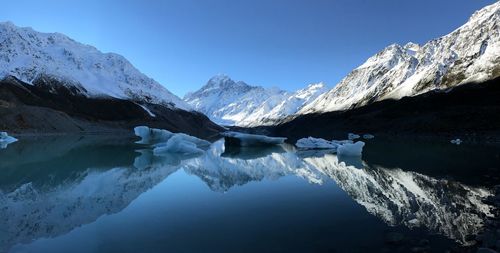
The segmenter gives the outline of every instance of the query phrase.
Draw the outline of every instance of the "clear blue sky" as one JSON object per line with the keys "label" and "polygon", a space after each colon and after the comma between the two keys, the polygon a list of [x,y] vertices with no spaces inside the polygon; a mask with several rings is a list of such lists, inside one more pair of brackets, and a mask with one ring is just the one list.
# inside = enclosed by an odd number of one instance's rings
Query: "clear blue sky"
{"label": "clear blue sky", "polygon": [[492,0],[425,0],[413,1],[391,0],[183,0],[114,1],[94,0],[71,1],[59,0],[11,0],[2,2],[0,20],[13,22],[19,26],[30,26],[37,30],[45,32],[61,32],[80,42],[93,45],[104,52],[114,52],[123,55],[141,71],[164,85],[175,94],[182,96],[187,92],[198,89],[212,76],[219,73],[227,74],[235,79],[258,85],[279,87],[289,91],[304,87],[308,83],[323,81],[332,87],[351,70],[361,64],[370,56],[392,43],[404,44],[409,41],[421,43],[450,32],[464,23],[473,12],[496,1]]}

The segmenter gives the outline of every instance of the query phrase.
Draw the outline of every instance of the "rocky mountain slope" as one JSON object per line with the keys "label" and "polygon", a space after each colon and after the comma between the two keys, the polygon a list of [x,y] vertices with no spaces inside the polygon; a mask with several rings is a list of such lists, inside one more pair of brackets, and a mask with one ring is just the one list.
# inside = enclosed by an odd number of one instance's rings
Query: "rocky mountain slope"
{"label": "rocky mountain slope", "polygon": [[467,23],[449,34],[420,45],[409,43],[403,46],[396,44],[391,45],[370,58],[363,64],[351,72],[338,84],[332,89],[301,109],[298,114],[317,113],[344,110],[365,105],[377,101],[388,99],[399,99],[405,96],[413,96],[433,90],[445,90],[465,83],[486,81],[500,76],[500,1],[474,13]]}
{"label": "rocky mountain slope", "polygon": [[200,113],[191,111],[191,107],[160,84],[140,72],[123,57],[112,53],[102,53],[92,46],[84,45],[58,33],[39,33],[30,28],[21,28],[7,22],[0,25],[0,129],[15,133],[107,132],[122,130],[128,131],[137,125],[146,125],[167,129],[176,132],[184,132],[201,137],[207,137],[215,134],[222,129]]}
{"label": "rocky mountain slope", "polygon": [[284,119],[280,124],[270,127],[265,127],[268,135],[288,137],[288,141],[293,142],[298,139],[310,136],[319,137],[327,139],[334,139],[344,136],[349,132],[362,133],[371,133],[377,135],[437,136],[441,138],[462,138],[463,140],[496,142],[500,141],[498,134],[500,127],[500,119],[498,115],[500,108],[500,77],[486,82],[464,84],[447,91],[432,90],[426,93],[410,97],[405,97],[399,100],[385,100],[344,111],[337,111],[299,115],[291,119]]}
{"label": "rocky mountain slope", "polygon": [[[145,125],[166,129],[175,132],[182,132],[203,138],[209,138],[217,134],[222,128],[209,120],[206,116],[198,112],[181,110],[168,104],[139,103],[135,101],[108,97],[107,98],[91,97],[75,94],[73,90],[53,79],[41,79],[33,84],[25,83],[14,77],[10,76],[0,81],[0,128],[11,133],[82,133],[101,133],[120,132],[132,135],[134,126]],[[46,87],[54,87],[47,91]]]}

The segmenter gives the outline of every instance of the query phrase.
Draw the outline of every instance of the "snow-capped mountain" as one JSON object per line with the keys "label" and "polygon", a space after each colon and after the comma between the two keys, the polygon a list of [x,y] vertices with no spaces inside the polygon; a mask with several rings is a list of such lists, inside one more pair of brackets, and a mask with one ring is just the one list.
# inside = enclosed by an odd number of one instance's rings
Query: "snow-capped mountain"
{"label": "snow-capped mountain", "polygon": [[312,84],[305,88],[295,92],[288,92],[274,88],[267,89],[259,86],[251,86],[241,81],[237,82],[225,75],[219,75],[210,79],[202,88],[195,92],[187,94],[184,99],[189,104],[195,109],[205,114],[218,123],[231,125],[246,126],[263,125],[295,113],[306,104],[327,90],[324,83]]}
{"label": "snow-capped mountain", "polygon": [[315,100],[319,96],[324,93],[328,91],[328,89],[324,83],[319,83],[315,84],[310,84],[305,88],[297,91],[289,95],[286,99],[282,101],[270,111],[262,115],[252,115],[247,121],[241,122],[246,126],[271,125],[277,121],[288,116],[293,115],[306,105]]}
{"label": "snow-capped mountain", "polygon": [[157,82],[143,74],[122,56],[114,53],[103,53],[91,46],[79,43],[60,33],[43,33],[35,31],[31,28],[20,28],[9,22],[1,22],[0,27],[0,79],[9,76],[14,76],[27,83],[34,84],[41,78],[49,78],[75,90],[81,95],[89,97],[109,97],[125,99],[140,102],[167,105],[172,105],[178,108],[185,109],[191,108],[186,103]]}
{"label": "snow-capped mountain", "polygon": [[500,1],[474,13],[467,23],[445,36],[430,41],[423,45],[409,43],[403,46],[396,44],[391,45],[370,58],[363,64],[351,72],[338,84],[332,89],[301,109],[298,114],[343,110],[364,105],[376,101],[390,98],[399,99],[405,96],[412,96],[436,89],[442,90],[457,86],[464,83],[485,81],[500,76]]}
{"label": "snow-capped mountain", "polygon": [[202,88],[195,92],[187,94],[183,99],[195,109],[205,114],[217,123],[232,125],[246,120],[251,115],[260,111],[268,112],[273,108],[287,96],[287,92],[274,88],[266,89],[262,87],[249,85],[241,81],[237,82],[225,75],[217,75],[210,79]]}

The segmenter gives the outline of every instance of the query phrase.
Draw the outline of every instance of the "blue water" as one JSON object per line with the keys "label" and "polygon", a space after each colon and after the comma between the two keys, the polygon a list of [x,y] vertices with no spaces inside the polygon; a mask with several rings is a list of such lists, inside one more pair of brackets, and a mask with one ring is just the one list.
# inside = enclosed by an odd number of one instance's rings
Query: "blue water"
{"label": "blue water", "polygon": [[215,142],[202,156],[173,155],[154,157],[149,147],[136,144],[129,137],[67,136],[62,137],[26,137],[0,151],[0,252],[393,252],[406,252],[418,247],[437,252],[452,248],[469,247],[472,237],[480,231],[491,207],[481,201],[492,192],[491,186],[497,183],[498,148],[466,145],[456,146],[444,142],[368,141],[362,158],[348,158],[325,152],[300,152],[289,146],[265,149],[225,149],[222,141]]}

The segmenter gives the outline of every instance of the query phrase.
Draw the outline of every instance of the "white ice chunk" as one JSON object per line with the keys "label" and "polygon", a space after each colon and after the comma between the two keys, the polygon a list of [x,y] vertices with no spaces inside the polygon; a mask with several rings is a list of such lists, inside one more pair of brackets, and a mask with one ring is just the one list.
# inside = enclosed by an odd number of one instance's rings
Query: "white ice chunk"
{"label": "white ice chunk", "polygon": [[462,143],[462,140],[458,138],[456,139],[454,139],[450,141],[452,144],[459,145]]}
{"label": "white ice chunk", "polygon": [[375,136],[371,134],[364,134],[363,137],[365,139],[373,139]]}
{"label": "white ice chunk", "polygon": [[144,144],[155,144],[165,142],[172,137],[173,133],[167,130],[161,129],[150,128],[146,126],[139,126],[134,128],[134,131],[135,135],[141,137],[141,140],[135,143]]}
{"label": "white ice chunk", "polygon": [[340,145],[338,144],[321,138],[307,137],[309,138],[304,138],[300,139],[296,142],[296,146],[299,148],[306,149],[336,149]]}
{"label": "white ice chunk", "polygon": [[172,153],[193,154],[200,154],[204,152],[200,147],[207,147],[211,144],[207,141],[202,140],[195,137],[180,133],[173,135],[166,143],[157,145],[153,150],[154,155],[159,155],[167,153]]}
{"label": "white ice chunk", "polygon": [[352,143],[346,143],[342,145],[337,148],[337,154],[341,156],[360,156],[362,155],[362,151],[365,144],[365,143],[361,141],[357,141],[357,142],[350,144]]}
{"label": "white ice chunk", "polygon": [[238,139],[239,143],[237,143],[241,146],[252,146],[273,145],[277,145],[285,143],[283,142],[288,138],[282,137],[270,137],[262,135],[249,134],[237,132],[225,132],[221,134],[225,137],[226,140],[233,138]]}
{"label": "white ice chunk", "polygon": [[147,144],[154,145],[153,154],[156,155],[164,155],[170,153],[195,154],[204,152],[202,148],[210,146],[210,142],[182,133],[173,133],[167,130],[150,128],[145,126],[141,126],[134,128],[135,135],[136,135],[142,138],[142,139],[136,143]]}
{"label": "white ice chunk", "polygon": [[347,144],[351,144],[354,142],[351,140],[332,140],[332,143],[339,145]]}
{"label": "white ice chunk", "polygon": [[350,140],[354,140],[360,138],[360,135],[352,133],[349,133],[348,135],[348,139]]}
{"label": "white ice chunk", "polygon": [[8,135],[7,132],[0,132],[0,148],[5,148],[10,144],[17,141],[17,139],[13,137]]}

